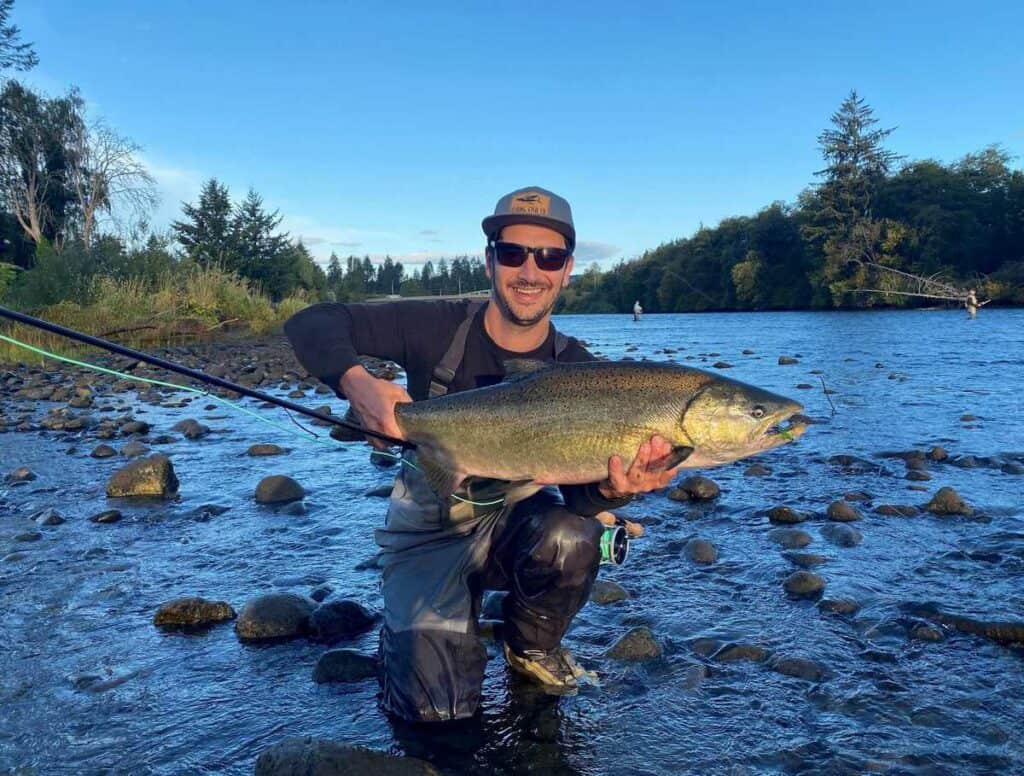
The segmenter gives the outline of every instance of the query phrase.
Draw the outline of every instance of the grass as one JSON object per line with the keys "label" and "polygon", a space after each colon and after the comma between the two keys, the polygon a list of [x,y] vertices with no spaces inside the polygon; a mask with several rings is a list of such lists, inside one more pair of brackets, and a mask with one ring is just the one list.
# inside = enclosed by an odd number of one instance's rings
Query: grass
{"label": "grass", "polygon": [[[304,293],[290,297],[276,304],[245,280],[218,268],[194,268],[184,273],[166,274],[152,281],[135,278],[100,277],[95,280],[88,306],[65,301],[29,313],[48,321],[135,348],[144,348],[191,341],[206,341],[227,330],[263,334],[279,327],[290,315],[310,304]],[[94,349],[25,325],[0,323],[0,333],[29,344],[64,355],[82,355]],[[25,363],[40,364],[45,358],[11,344],[0,341],[0,364]]]}

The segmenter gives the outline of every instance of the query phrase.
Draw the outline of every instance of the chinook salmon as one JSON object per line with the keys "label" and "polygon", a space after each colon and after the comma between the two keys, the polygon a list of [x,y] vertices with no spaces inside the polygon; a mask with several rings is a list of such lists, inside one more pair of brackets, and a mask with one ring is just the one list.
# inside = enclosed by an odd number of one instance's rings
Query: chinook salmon
{"label": "chinook salmon", "polygon": [[563,364],[520,360],[506,362],[507,377],[499,384],[423,401],[395,405],[396,420],[405,435],[417,447],[417,463],[436,492],[446,499],[467,476],[576,485],[605,479],[610,456],[618,454],[628,465],[641,444],[657,433],[673,446],[672,454],[657,464],[668,469],[683,463],[688,468],[709,467],[741,459],[786,443],[800,436],[806,428],[802,422],[787,422],[804,408],[799,403],[738,381],[683,365],[633,362],[580,362]]}

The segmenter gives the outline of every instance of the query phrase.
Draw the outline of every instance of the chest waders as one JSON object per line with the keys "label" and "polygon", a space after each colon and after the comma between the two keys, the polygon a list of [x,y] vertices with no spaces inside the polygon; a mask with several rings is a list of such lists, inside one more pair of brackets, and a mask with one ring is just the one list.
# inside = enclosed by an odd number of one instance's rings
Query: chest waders
{"label": "chest waders", "polygon": [[[477,710],[488,655],[479,637],[480,598],[484,589],[510,589],[504,605],[506,643],[521,652],[555,649],[579,608],[584,604],[597,571],[601,526],[596,520],[578,517],[564,508],[558,489],[477,478],[468,478],[457,494],[475,505],[456,500],[442,504],[418,469],[402,465],[393,488],[385,526],[375,531],[385,607],[379,648],[382,662],[382,705],[387,712],[411,721],[437,721],[471,717]],[[469,332],[485,303],[471,303],[446,352],[432,373],[430,398],[446,394],[464,358]],[[557,360],[570,342],[566,336],[556,331],[552,356]],[[403,453],[414,463],[414,450]]]}

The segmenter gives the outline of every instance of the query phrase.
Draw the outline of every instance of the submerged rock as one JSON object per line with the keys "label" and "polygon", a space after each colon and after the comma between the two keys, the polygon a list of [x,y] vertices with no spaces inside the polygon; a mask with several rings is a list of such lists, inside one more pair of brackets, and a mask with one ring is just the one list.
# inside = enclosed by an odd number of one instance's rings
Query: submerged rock
{"label": "submerged rock", "polygon": [[752,464],[743,472],[744,476],[751,477],[761,477],[770,475],[773,471],[766,466],[759,464]]}
{"label": "submerged rock", "polygon": [[829,519],[836,522],[852,522],[860,520],[861,516],[857,509],[844,501],[836,501],[829,505],[826,515]]}
{"label": "submerged rock", "polygon": [[661,656],[662,652],[661,648],[650,629],[644,626],[640,626],[631,630],[617,641],[607,652],[608,657],[619,660],[643,660],[656,658]]}
{"label": "submerged rock", "polygon": [[167,628],[182,627],[199,627],[233,619],[236,615],[236,611],[225,601],[212,601],[199,597],[185,597],[168,602],[161,606],[154,616],[154,624],[159,627]]}
{"label": "submerged rock", "polygon": [[692,500],[699,501],[716,499],[720,494],[720,489],[718,485],[708,478],[700,476],[691,476],[683,480],[678,487],[672,489],[668,494],[669,498],[676,501],[687,501]]}
{"label": "submerged rock", "polygon": [[123,516],[121,511],[116,509],[111,509],[109,510],[105,510],[89,517],[89,521],[100,524],[110,524],[115,523],[121,520]]}
{"label": "submerged rock", "polygon": [[799,363],[799,359],[789,356],[783,355],[778,357],[778,365],[794,365]]}
{"label": "submerged rock", "polygon": [[206,426],[193,419],[186,419],[179,422],[172,427],[172,430],[181,433],[186,439],[193,440],[201,438],[206,435],[211,430]]}
{"label": "submerged rock", "polygon": [[255,493],[255,499],[257,503],[266,504],[279,504],[292,502],[304,498],[305,492],[301,485],[292,478],[282,475],[272,475],[262,479],[257,486]]}
{"label": "submerged rock", "polygon": [[255,776],[361,776],[368,774],[375,776],[440,776],[439,772],[426,761],[408,757],[400,757],[377,751],[333,741],[311,737],[288,739],[261,752],[257,758],[255,768]]}
{"label": "submerged rock", "polygon": [[377,659],[373,656],[365,655],[351,649],[335,649],[324,653],[319,659],[313,671],[313,679],[316,683],[341,682],[355,682],[376,676],[378,668]]}
{"label": "submerged rock", "polygon": [[106,496],[111,497],[150,497],[169,498],[177,493],[179,483],[170,460],[164,455],[157,454],[128,464],[113,474],[106,487]]}
{"label": "submerged rock", "polygon": [[801,570],[789,575],[784,582],[783,586],[788,595],[795,598],[813,598],[819,596],[825,588],[825,579],[811,571]]}
{"label": "submerged rock", "polygon": [[824,538],[831,543],[837,546],[845,548],[850,548],[859,545],[863,538],[861,532],[851,526],[841,523],[825,524],[821,529],[821,533]]}
{"label": "submerged rock", "polygon": [[628,592],[614,581],[608,580],[596,580],[591,590],[590,597],[590,601],[601,605],[605,605],[615,603],[629,598]]}
{"label": "submerged rock", "polygon": [[39,511],[33,514],[30,519],[40,526],[50,526],[59,525],[65,523],[66,519],[56,510],[52,508],[48,508]]}
{"label": "submerged rock", "polygon": [[952,487],[941,487],[924,508],[935,515],[962,515],[969,516],[973,514],[973,510]]}
{"label": "submerged rock", "polygon": [[35,480],[37,476],[28,466],[22,466],[8,473],[5,477],[5,481],[10,484],[28,482]]}
{"label": "submerged rock", "polygon": [[715,563],[718,558],[718,551],[714,544],[704,539],[695,538],[689,540],[684,547],[684,552],[687,558],[693,562],[702,565],[709,565]]}
{"label": "submerged rock", "polygon": [[117,451],[109,445],[101,443],[92,450],[90,454],[91,457],[99,459],[113,457],[117,455]]}
{"label": "submerged rock", "polygon": [[253,457],[261,457],[279,455],[289,452],[286,449],[274,444],[254,444],[247,449],[246,454]]}
{"label": "submerged rock", "polygon": [[819,601],[817,605],[820,611],[841,614],[853,614],[860,610],[860,604],[855,600],[848,598],[839,598],[837,599],[823,599]]}
{"label": "submerged rock", "polygon": [[808,516],[784,505],[774,507],[769,510],[768,515],[769,521],[774,524],[796,524],[807,520]]}
{"label": "submerged rock", "polygon": [[262,595],[247,602],[239,614],[235,626],[236,635],[243,641],[255,641],[288,638],[306,635],[310,630],[310,616],[317,606],[313,599],[293,593],[283,592]]}
{"label": "submerged rock", "polygon": [[786,549],[797,549],[807,546],[812,540],[811,535],[804,531],[799,529],[785,528],[776,528],[768,532],[768,539]]}
{"label": "submerged rock", "polygon": [[355,601],[344,599],[337,599],[323,602],[309,615],[310,635],[321,642],[331,643],[356,636],[372,628],[377,619],[372,613]]}
{"label": "submerged rock", "polygon": [[824,564],[828,561],[827,557],[819,554],[811,553],[783,552],[782,555],[793,564],[803,568],[809,568]]}
{"label": "submerged rock", "polygon": [[785,657],[779,656],[771,661],[770,666],[772,670],[784,675],[812,682],[821,682],[828,674],[824,667],[809,659],[797,657]]}
{"label": "submerged rock", "polygon": [[884,504],[879,506],[874,510],[878,515],[890,516],[913,517],[919,514],[920,510],[918,507],[910,505],[902,505]]}
{"label": "submerged rock", "polygon": [[710,657],[717,662],[732,662],[747,661],[760,662],[768,658],[768,651],[760,646],[747,644],[735,644],[731,643],[723,646]]}

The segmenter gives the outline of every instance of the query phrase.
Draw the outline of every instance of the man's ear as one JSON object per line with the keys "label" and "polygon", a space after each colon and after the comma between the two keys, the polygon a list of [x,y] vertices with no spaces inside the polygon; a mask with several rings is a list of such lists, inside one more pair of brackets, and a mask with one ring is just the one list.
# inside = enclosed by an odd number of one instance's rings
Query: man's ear
{"label": "man's ear", "polygon": [[564,288],[569,285],[571,275],[574,261],[574,257],[570,256],[564,268],[561,286]]}

